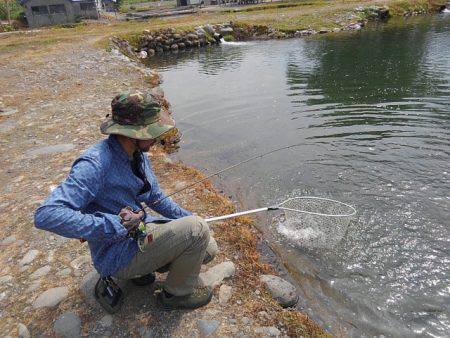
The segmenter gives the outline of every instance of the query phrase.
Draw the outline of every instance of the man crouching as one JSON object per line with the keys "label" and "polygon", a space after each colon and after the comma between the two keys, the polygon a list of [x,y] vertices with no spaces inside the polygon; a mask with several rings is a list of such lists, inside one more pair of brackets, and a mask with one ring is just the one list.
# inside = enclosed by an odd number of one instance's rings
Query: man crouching
{"label": "man crouching", "polygon": [[[95,291],[97,299],[108,312],[116,312],[121,304],[121,292],[111,277],[131,279],[138,285],[152,284],[154,280],[154,271],[170,270],[161,292],[158,296],[158,301],[165,309],[196,308],[205,305],[211,300],[212,294],[210,289],[196,286],[198,275],[203,261],[212,259],[212,254],[206,254],[210,239],[209,228],[205,221],[182,208],[162,193],[147,156],[143,155],[159,138],[174,127],[173,120],[161,112],[161,106],[152,95],[137,92],[119,94],[112,101],[112,119],[102,124],[101,132],[110,136],[91,147],[76,160],[67,179],[53,191],[35,213],[35,224],[37,228],[47,230],[66,237],[87,240],[94,266],[101,276]],[[163,217],[155,217],[142,210],[142,202]]]}

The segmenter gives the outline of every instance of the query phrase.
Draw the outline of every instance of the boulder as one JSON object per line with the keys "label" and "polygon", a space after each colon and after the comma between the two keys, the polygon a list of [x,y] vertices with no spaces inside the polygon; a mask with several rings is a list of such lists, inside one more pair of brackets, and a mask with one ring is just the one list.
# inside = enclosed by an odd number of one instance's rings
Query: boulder
{"label": "boulder", "polygon": [[57,305],[62,301],[67,298],[69,291],[67,287],[57,287],[45,291],[34,301],[33,306],[36,309],[47,307],[53,307]]}
{"label": "boulder", "polygon": [[227,261],[216,265],[208,270],[208,271],[204,273],[200,273],[199,278],[200,284],[204,286],[208,286],[214,288],[219,285],[224,279],[232,277],[235,273],[235,267],[233,262]]}
{"label": "boulder", "polygon": [[203,25],[203,30],[207,33],[211,35],[213,35],[215,32],[215,30],[213,26],[208,24],[204,26]]}
{"label": "boulder", "polygon": [[289,307],[295,305],[298,301],[298,296],[295,288],[292,284],[277,276],[271,275],[260,275],[260,281],[266,285],[272,296],[281,306],[285,307]]}
{"label": "boulder", "polygon": [[234,31],[232,27],[220,27],[218,31],[221,35],[229,35],[233,33],[233,31]]}
{"label": "boulder", "polygon": [[81,336],[81,322],[80,318],[76,313],[70,312],[65,312],[57,318],[54,324],[54,330],[56,334],[61,336],[65,338],[76,338]]}

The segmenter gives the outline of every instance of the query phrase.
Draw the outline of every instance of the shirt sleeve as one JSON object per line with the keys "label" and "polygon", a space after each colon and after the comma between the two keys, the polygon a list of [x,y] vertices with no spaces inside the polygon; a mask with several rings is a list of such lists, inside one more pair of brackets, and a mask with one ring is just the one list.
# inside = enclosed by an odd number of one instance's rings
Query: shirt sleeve
{"label": "shirt sleeve", "polygon": [[117,215],[99,212],[88,214],[82,212],[91,201],[93,201],[103,184],[103,175],[100,163],[93,159],[83,158],[76,161],[73,166],[68,178],[51,193],[42,206],[37,209],[34,218],[36,228],[50,231],[65,237],[74,238],[82,238],[88,241],[111,240],[126,237],[127,231],[120,222],[120,217]]}
{"label": "shirt sleeve", "polygon": [[179,205],[170,198],[166,198],[166,196],[161,189],[157,181],[156,177],[150,167],[148,160],[146,158],[146,174],[148,179],[151,186],[150,192],[145,195],[144,201],[148,207],[157,212],[161,215],[168,218],[172,219],[176,219],[192,215],[192,213],[179,206]]}

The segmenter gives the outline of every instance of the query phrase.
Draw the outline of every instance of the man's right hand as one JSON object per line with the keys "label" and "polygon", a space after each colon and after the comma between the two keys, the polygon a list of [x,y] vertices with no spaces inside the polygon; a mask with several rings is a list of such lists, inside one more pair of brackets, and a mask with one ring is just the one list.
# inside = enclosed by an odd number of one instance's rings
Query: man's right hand
{"label": "man's right hand", "polygon": [[144,216],[144,212],[141,210],[137,212],[133,211],[134,210],[130,207],[124,207],[119,213],[119,215],[121,219],[121,224],[127,229],[129,234],[133,234],[134,233],[138,230],[140,223],[141,223]]}

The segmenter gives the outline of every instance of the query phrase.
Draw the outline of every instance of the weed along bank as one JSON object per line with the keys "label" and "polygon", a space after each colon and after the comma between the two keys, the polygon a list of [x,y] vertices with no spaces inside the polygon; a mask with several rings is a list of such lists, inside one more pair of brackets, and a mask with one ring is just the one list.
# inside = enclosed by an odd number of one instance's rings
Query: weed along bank
{"label": "weed along bank", "polygon": [[19,3],[24,7],[26,17],[29,27],[33,28],[36,27],[75,23],[81,19],[99,19],[98,5],[97,0],[23,0]]}

